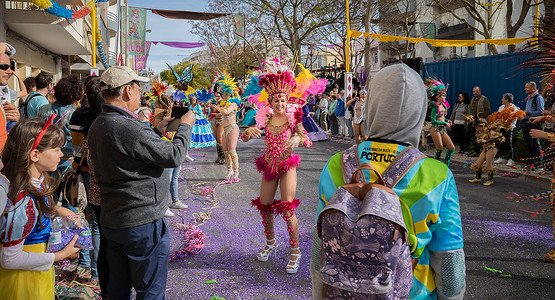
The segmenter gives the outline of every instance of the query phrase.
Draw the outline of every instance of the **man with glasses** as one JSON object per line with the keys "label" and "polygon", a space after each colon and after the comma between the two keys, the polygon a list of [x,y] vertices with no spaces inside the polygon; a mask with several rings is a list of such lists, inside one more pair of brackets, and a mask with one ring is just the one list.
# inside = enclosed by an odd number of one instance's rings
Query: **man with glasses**
{"label": "man with glasses", "polygon": [[195,113],[191,110],[180,119],[180,124],[172,141],[164,140],[162,133],[166,131],[170,118],[165,118],[154,129],[140,121],[134,112],[140,107],[140,89],[139,82],[147,82],[148,78],[140,77],[129,68],[124,66],[115,66],[107,69],[100,78],[105,104],[101,113],[91,126],[88,134],[89,154],[93,164],[97,182],[100,188],[101,206],[100,224],[102,233],[108,241],[107,253],[109,269],[108,295],[110,299],[129,299],[131,295],[131,287],[135,288],[137,299],[164,299],[170,247],[169,234],[164,215],[168,207],[169,179],[168,169],[178,167],[184,161],[191,136],[191,128],[195,122]]}
{"label": "man with glasses", "polygon": [[[0,105],[1,114],[0,115],[0,152],[3,148],[7,137],[7,131],[6,126],[8,122],[15,122],[19,121],[19,112],[17,108],[10,103],[9,89],[7,89],[8,79],[14,74],[10,60],[11,55],[15,54],[15,49],[10,45],[6,43],[0,43],[0,98],[3,98],[7,101],[2,101],[2,105]],[[6,89],[3,89],[5,85]]]}

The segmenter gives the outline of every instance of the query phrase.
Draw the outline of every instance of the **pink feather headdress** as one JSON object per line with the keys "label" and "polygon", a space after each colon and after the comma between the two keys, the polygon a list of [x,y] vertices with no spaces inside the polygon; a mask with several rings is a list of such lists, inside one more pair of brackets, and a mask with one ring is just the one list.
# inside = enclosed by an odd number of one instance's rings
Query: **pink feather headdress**
{"label": "pink feather headdress", "polygon": [[261,75],[258,85],[264,88],[269,97],[277,93],[284,93],[288,96],[294,92],[297,87],[297,84],[295,80],[295,76],[293,71],[287,63],[276,58],[264,62],[265,74]]}

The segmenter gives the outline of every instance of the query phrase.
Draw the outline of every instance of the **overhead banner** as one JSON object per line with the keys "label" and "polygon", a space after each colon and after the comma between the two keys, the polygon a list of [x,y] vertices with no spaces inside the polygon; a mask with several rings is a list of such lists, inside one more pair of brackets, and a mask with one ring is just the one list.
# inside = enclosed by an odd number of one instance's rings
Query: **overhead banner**
{"label": "overhead banner", "polygon": [[121,23],[124,40],[123,47],[123,53],[131,55],[144,55],[145,51],[146,15],[147,10],[143,8],[129,7],[129,18],[127,18],[127,8],[122,6],[121,9]]}
{"label": "overhead banner", "polygon": [[[423,38],[430,39],[435,39],[436,37],[436,24],[434,23],[419,23],[422,35]],[[434,53],[438,51],[438,47],[433,47],[431,44],[427,43],[428,48],[434,52]]]}
{"label": "overhead banner", "polygon": [[395,41],[406,40],[411,43],[425,42],[430,44],[435,47],[461,47],[465,46],[470,47],[481,44],[509,45],[518,44],[524,42],[529,41],[533,39],[533,37],[514,38],[498,39],[465,40],[451,40],[435,39],[417,38],[403,37],[379,34],[356,31],[349,30],[348,32],[352,38],[357,38],[362,35],[365,37],[371,36],[373,40],[374,38],[382,42],[390,42]]}
{"label": "overhead banner", "polygon": [[143,55],[135,55],[135,69],[137,70],[141,70],[146,69],[146,64],[148,57],[149,51],[152,43],[149,41],[148,40],[145,44],[145,54]]}
{"label": "overhead banner", "polygon": [[244,15],[242,14],[235,14],[234,16],[233,14],[234,34],[234,39],[237,40],[244,40],[245,38],[245,22]]}
{"label": "overhead banner", "polygon": [[227,13],[206,13],[202,12],[182,11],[167,10],[155,9],[151,9],[152,12],[163,17],[173,19],[177,19],[200,20],[209,20],[220,17],[230,15]]}

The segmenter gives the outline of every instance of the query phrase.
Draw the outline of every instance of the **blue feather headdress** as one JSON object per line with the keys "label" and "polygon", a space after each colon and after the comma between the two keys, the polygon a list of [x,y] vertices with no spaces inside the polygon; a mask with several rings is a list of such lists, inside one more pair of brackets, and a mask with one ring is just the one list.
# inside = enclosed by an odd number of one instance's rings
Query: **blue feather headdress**
{"label": "blue feather headdress", "polygon": [[258,94],[264,89],[258,85],[258,81],[259,81],[261,77],[259,76],[250,76],[250,80],[247,86],[244,90],[244,95],[243,93],[242,98],[248,98],[249,96]]}
{"label": "blue feather headdress", "polygon": [[201,90],[197,90],[195,94],[198,100],[198,102],[203,104],[210,101],[214,98],[214,94],[207,90],[203,89]]}

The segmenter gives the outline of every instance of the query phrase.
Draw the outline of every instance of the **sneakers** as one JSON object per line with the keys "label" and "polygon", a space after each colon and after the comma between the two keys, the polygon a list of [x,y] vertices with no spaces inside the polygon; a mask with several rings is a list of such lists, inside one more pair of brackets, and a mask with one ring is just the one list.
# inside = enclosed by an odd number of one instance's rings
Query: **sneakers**
{"label": "sneakers", "polygon": [[510,167],[515,166],[515,163],[512,159],[508,159],[507,163],[505,164]]}
{"label": "sneakers", "polygon": [[172,217],[176,215],[168,208],[165,213],[165,217]]}
{"label": "sneakers", "polygon": [[499,158],[495,160],[494,161],[495,164],[506,164],[508,161],[500,157],[501,158]]}
{"label": "sneakers", "polygon": [[172,201],[169,205],[169,208],[176,209],[186,209],[189,207],[185,204],[184,204],[179,200],[174,200],[176,201]]}
{"label": "sneakers", "polygon": [[475,178],[468,181],[471,183],[476,183],[481,182],[481,178]]}
{"label": "sneakers", "polygon": [[482,184],[485,186],[491,186],[493,184],[493,180],[489,180],[485,182]]}

